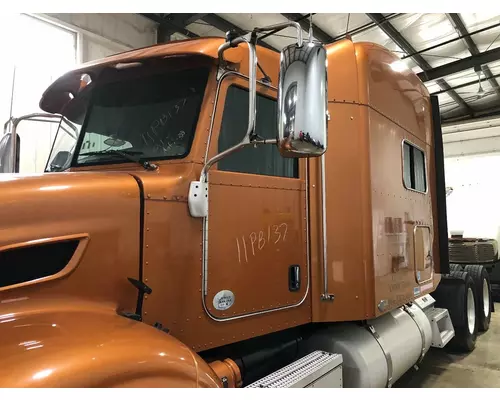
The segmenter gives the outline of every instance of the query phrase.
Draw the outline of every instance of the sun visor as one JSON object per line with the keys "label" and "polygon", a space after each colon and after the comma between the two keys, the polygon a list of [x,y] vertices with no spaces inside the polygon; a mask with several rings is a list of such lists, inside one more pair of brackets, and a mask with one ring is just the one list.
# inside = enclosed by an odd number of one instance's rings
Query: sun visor
{"label": "sun visor", "polygon": [[64,107],[82,90],[91,83],[92,79],[91,77],[93,73],[86,73],[79,71],[73,71],[64,75],[51,84],[49,87],[44,93],[39,103],[39,107],[45,112],[52,113],[63,114]]}
{"label": "sun visor", "polygon": [[[63,114],[64,107],[74,98],[85,85],[83,76],[88,76],[92,80],[96,80],[103,70],[111,68],[118,69],[126,69],[142,63],[154,60],[164,60],[168,58],[180,58],[198,56],[207,57],[213,60],[218,60],[218,48],[225,41],[221,38],[205,38],[201,39],[173,42],[166,45],[158,45],[147,48],[134,50],[87,63],[77,69],[67,73],[52,83],[44,93],[39,103],[40,108],[45,112]],[[242,62],[248,51],[242,46],[225,51],[224,57],[229,63],[238,64]]]}

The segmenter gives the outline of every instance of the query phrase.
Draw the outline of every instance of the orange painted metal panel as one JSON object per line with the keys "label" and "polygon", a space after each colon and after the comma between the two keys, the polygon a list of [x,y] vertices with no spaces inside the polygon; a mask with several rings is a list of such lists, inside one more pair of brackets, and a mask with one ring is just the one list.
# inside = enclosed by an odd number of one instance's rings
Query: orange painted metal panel
{"label": "orange painted metal panel", "polygon": [[[411,71],[399,70],[399,58],[382,47],[369,43],[353,43],[346,41],[333,44],[328,47],[329,101],[329,148],[326,154],[326,193],[328,290],[336,296],[334,302],[324,302],[319,299],[323,284],[316,278],[313,282],[313,316],[315,321],[355,320],[379,315],[405,303],[425,292],[432,291],[434,286],[429,268],[418,272],[415,268],[416,251],[413,230],[416,225],[423,224],[430,227],[432,234],[430,240],[436,254],[436,228],[433,223],[433,156],[430,105],[427,90]],[[425,150],[427,160],[428,192],[424,194],[409,191],[403,187],[402,142],[405,137]],[[312,231],[315,238],[321,239],[319,219],[321,212],[314,209],[317,214]],[[323,277],[320,266],[315,266],[314,277]],[[382,300],[386,307],[377,308]],[[314,168],[320,173],[319,162]],[[316,195],[315,202],[319,202],[320,196]],[[420,286],[416,281],[420,274]],[[439,282],[439,277],[435,276],[434,281]],[[318,260],[321,251],[318,245]],[[316,183],[321,184],[317,176]]]}
{"label": "orange painted metal panel", "polygon": [[[37,300],[49,294],[68,295],[109,302],[114,309],[134,310],[138,293],[125,278],[138,277],[140,261],[140,195],[136,178],[144,187],[144,216],[143,279],[154,291],[144,299],[144,321],[150,325],[160,321],[177,338],[197,352],[311,322],[333,322],[371,318],[413,299],[418,286],[421,293],[432,290],[440,279],[437,273],[430,282],[429,269],[421,269],[420,286],[417,282],[417,272],[428,247],[424,236],[412,237],[416,225],[429,226],[434,266],[438,270],[436,213],[434,194],[434,165],[428,92],[412,73],[396,70],[397,57],[374,44],[355,44],[346,40],[328,46],[329,147],[326,156],[326,205],[321,203],[321,163],[319,159],[300,160],[299,179],[279,178],[219,171],[216,164],[209,173],[210,189],[208,231],[207,296],[203,292],[203,220],[190,217],[187,202],[189,183],[198,179],[204,162],[218,152],[217,145],[227,88],[232,84],[248,87],[246,79],[232,75],[224,79],[217,98],[215,58],[222,39],[201,39],[133,51],[84,66],[81,71],[122,62],[184,54],[203,54],[214,61],[190,155],[182,160],[159,161],[157,171],[146,171],[136,164],[109,165],[73,169],[76,173],[17,178],[10,176],[2,177],[0,219],[9,229],[0,231],[0,248],[32,240],[76,234],[88,234],[88,243],[80,262],[71,273],[59,279],[17,289],[0,291],[0,301],[22,296]],[[403,187],[402,139],[408,139],[426,151],[429,192],[425,194],[409,191]],[[278,75],[279,54],[258,48],[259,63],[276,85]],[[248,74],[248,59],[245,45],[229,53],[232,68],[243,74]],[[222,289],[230,289],[235,295],[234,307],[224,311],[213,309],[213,297]],[[295,293],[288,290],[288,267],[293,264],[301,265],[301,289]],[[333,302],[320,301],[323,290],[323,250],[325,245],[327,252],[328,291],[336,295]],[[297,307],[226,321],[216,321],[212,318],[234,317],[285,305]],[[310,262],[307,267],[307,229],[306,195],[309,191]],[[275,98],[276,90],[257,84],[259,93]],[[326,231],[327,243],[323,242],[323,206],[326,211]],[[387,300],[387,308],[381,311],[377,306],[383,300]],[[48,97],[61,81],[57,81],[46,93]],[[161,381],[149,377],[147,381],[153,385]],[[204,310],[203,297],[212,316]],[[306,162],[310,174],[306,180]]]}
{"label": "orange painted metal panel", "polygon": [[[71,266],[71,271],[58,279],[51,279],[31,285],[27,284],[17,289],[0,288],[0,301],[7,301],[14,298],[27,296],[68,295],[95,300],[112,301],[119,308],[134,310],[137,292],[127,280],[127,276],[137,278],[138,273],[139,251],[140,203],[138,185],[130,175],[117,173],[55,173],[36,176],[1,175],[0,180],[2,187],[0,191],[0,220],[3,226],[9,229],[0,229],[0,248],[43,239],[50,241],[55,238],[73,236],[88,240],[88,244],[78,260],[78,265]],[[49,260],[39,260],[41,264]]]}
{"label": "orange painted metal panel", "polygon": [[9,365],[0,376],[0,387],[218,387],[222,386],[219,379],[206,363],[186,346],[171,336],[152,327],[118,316],[112,304],[79,300],[68,296],[55,296],[50,298],[40,299],[21,298],[14,302],[0,304],[0,354]]}
{"label": "orange painted metal panel", "polygon": [[[225,318],[250,314],[300,304],[308,293],[309,278],[307,255],[306,209],[304,183],[298,180],[214,171],[210,175],[210,195],[208,227],[208,290],[207,299],[208,311],[217,318]],[[235,303],[228,311],[221,311],[214,308],[212,300],[220,290],[231,290],[235,296]],[[288,279],[289,269],[293,265],[300,265],[300,289],[296,291],[289,291]],[[230,198],[232,205],[226,203]]]}

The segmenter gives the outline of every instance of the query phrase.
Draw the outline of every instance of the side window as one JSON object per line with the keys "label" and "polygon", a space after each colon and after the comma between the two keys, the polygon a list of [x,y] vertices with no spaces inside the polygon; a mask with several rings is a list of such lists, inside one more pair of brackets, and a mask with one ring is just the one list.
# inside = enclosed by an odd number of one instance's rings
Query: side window
{"label": "side window", "polygon": [[422,192],[426,192],[427,188],[426,174],[425,157],[424,152],[411,144],[405,141],[403,145],[403,170],[404,184],[406,188]]}
{"label": "side window", "polygon": [[[292,178],[298,178],[298,159],[281,157],[276,145],[269,145],[248,146],[222,159],[218,164],[218,170],[243,173],[265,175]],[[218,143],[218,151],[221,152],[240,142],[247,129],[248,121],[248,91],[235,86],[230,86],[227,91]],[[257,94],[256,107],[256,132],[260,137],[268,139],[275,139],[277,135],[277,101]]]}

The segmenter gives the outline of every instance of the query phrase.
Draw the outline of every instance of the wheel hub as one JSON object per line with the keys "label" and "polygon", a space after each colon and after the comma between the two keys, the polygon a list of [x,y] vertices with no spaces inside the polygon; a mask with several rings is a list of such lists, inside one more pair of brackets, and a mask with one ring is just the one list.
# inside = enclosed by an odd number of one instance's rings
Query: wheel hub
{"label": "wheel hub", "polygon": [[468,288],[467,295],[467,312],[468,328],[471,335],[474,331],[475,325],[475,304],[474,295],[472,289],[473,288]]}
{"label": "wheel hub", "polygon": [[482,290],[483,298],[483,304],[484,316],[488,318],[490,311],[490,304],[489,287],[488,283],[486,279],[483,279],[483,286]]}

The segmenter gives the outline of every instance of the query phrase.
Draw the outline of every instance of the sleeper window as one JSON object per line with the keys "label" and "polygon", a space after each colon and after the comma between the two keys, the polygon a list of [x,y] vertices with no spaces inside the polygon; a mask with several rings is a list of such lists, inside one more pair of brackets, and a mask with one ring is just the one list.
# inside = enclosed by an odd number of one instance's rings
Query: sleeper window
{"label": "sleeper window", "polygon": [[425,193],[427,189],[426,173],[425,158],[424,152],[413,145],[405,141],[403,145],[403,178],[404,184],[407,189],[410,189]]}

